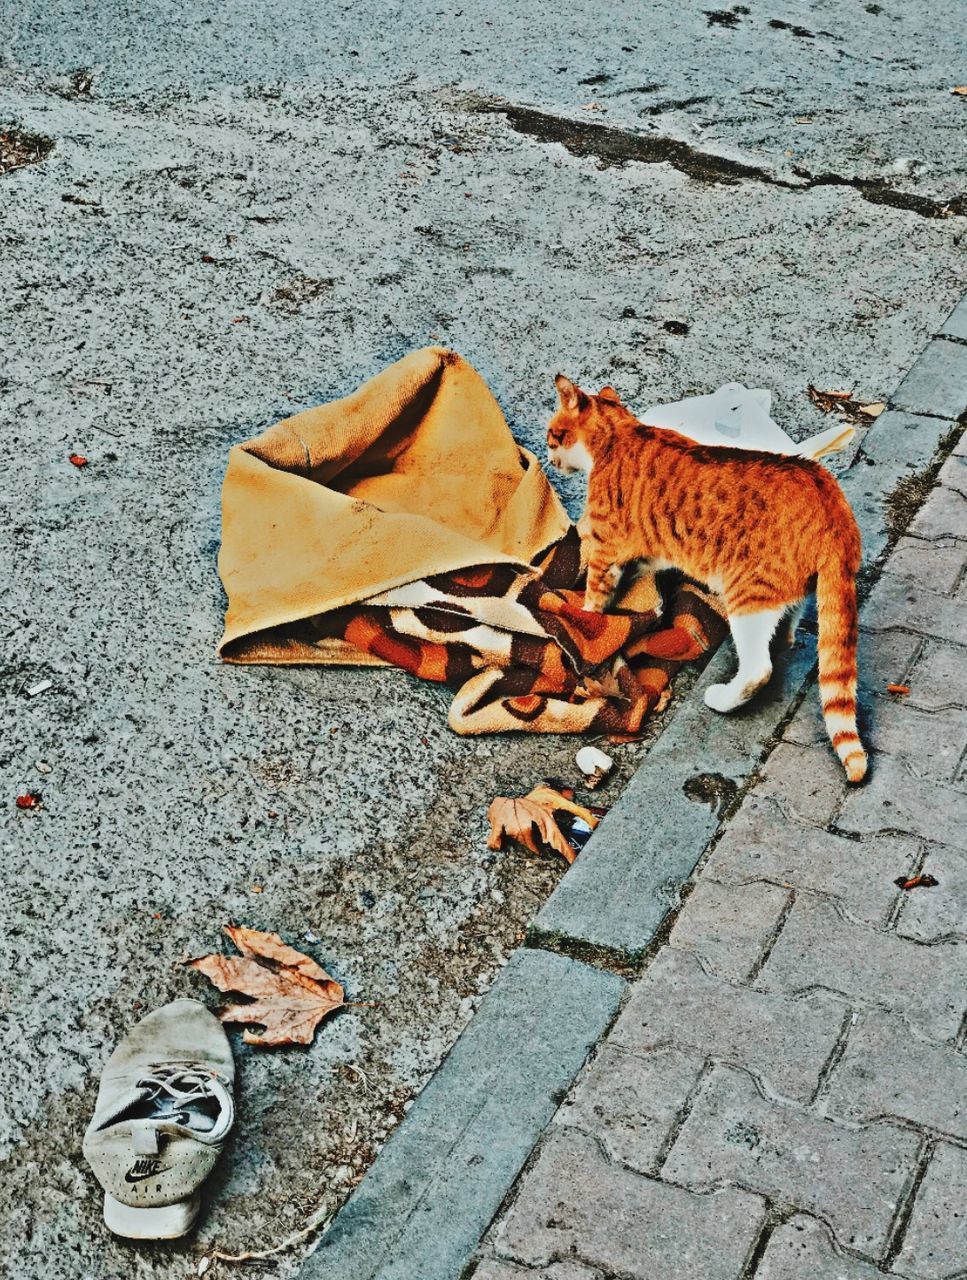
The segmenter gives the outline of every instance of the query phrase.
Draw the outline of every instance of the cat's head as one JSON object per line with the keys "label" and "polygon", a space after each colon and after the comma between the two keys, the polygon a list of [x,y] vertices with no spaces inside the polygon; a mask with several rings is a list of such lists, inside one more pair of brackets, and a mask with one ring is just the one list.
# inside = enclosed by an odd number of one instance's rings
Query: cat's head
{"label": "cat's head", "polygon": [[617,416],[630,417],[613,388],[606,386],[596,395],[587,394],[561,373],[554,379],[559,398],[559,407],[549,422],[547,432],[548,457],[552,465],[566,474],[576,471],[590,472],[593,462],[593,436],[607,430]]}

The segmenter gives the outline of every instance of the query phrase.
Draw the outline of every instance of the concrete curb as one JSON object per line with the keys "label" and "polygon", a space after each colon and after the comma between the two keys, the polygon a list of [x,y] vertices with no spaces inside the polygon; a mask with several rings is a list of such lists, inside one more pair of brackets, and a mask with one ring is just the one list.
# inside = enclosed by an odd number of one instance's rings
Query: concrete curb
{"label": "concrete curb", "polygon": [[626,984],[621,978],[549,951],[518,950],[494,983],[471,1022],[314,1253],[307,1260],[299,1275],[335,1280],[449,1280],[459,1274],[592,1047],[611,1024]]}
{"label": "concrete curb", "polygon": [[[629,783],[609,816],[537,916],[529,937],[530,949],[519,951],[498,977],[476,1015],[330,1230],[298,1272],[301,1280],[457,1280],[593,1043],[603,1034],[617,1010],[625,984],[621,978],[555,952],[562,950],[617,968],[634,966],[651,943],[714,834],[809,687],[815,663],[815,642],[804,636],[752,708],[731,717],[714,716],[700,699],[704,688],[732,671],[731,646],[723,646]],[[853,465],[840,479],[860,522],[868,580],[896,535],[888,503],[901,481],[925,474],[967,407],[967,298],[963,299],[903,379],[885,413],[868,429]]]}

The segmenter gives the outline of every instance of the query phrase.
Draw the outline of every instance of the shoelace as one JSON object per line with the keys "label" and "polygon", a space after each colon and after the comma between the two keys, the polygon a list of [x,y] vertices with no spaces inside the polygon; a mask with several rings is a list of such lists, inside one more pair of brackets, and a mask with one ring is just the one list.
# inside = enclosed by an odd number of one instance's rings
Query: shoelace
{"label": "shoelace", "polygon": [[186,1110],[195,1102],[212,1101],[220,1105],[221,1099],[212,1082],[218,1078],[214,1073],[196,1063],[180,1064],[156,1064],[149,1073],[140,1077],[137,1082],[137,1088],[149,1088],[153,1091],[148,1100],[157,1104],[160,1111],[165,1112],[173,1109]]}

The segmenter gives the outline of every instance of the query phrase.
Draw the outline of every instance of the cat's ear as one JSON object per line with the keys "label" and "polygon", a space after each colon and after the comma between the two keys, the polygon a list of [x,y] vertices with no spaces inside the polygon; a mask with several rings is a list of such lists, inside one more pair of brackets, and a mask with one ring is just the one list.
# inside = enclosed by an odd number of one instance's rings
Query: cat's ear
{"label": "cat's ear", "polygon": [[618,404],[620,404],[620,397],[614,388],[609,385],[601,388],[598,394],[598,398]]}
{"label": "cat's ear", "polygon": [[577,386],[563,374],[558,374],[555,379],[555,383],[562,408],[572,411],[578,410],[583,394]]}

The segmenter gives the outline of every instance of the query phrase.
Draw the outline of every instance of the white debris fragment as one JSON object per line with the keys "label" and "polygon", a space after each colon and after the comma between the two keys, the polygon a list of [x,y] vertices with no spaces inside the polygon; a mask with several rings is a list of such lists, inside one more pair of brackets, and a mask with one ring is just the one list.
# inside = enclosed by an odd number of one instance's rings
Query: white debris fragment
{"label": "white debris fragment", "polygon": [[310,944],[318,944],[321,940],[319,936],[311,929],[307,929],[303,935],[303,940]]}
{"label": "white debris fragment", "polygon": [[204,1256],[199,1261],[196,1270],[196,1276],[204,1276],[210,1268],[212,1261],[211,1256]]}
{"label": "white debris fragment", "polygon": [[49,679],[44,679],[31,686],[26,687],[26,692],[27,696],[32,698],[45,692],[53,686],[53,681]]}
{"label": "white debris fragment", "polygon": [[614,760],[596,747],[590,746],[584,746],[576,753],[576,764],[585,778],[585,784],[590,789],[595,789],[608,775],[614,767]]}
{"label": "white debris fragment", "polygon": [[52,771],[52,767],[47,761],[37,760],[34,766],[37,771],[43,775],[49,775]]}

